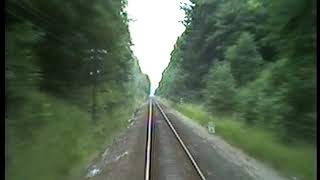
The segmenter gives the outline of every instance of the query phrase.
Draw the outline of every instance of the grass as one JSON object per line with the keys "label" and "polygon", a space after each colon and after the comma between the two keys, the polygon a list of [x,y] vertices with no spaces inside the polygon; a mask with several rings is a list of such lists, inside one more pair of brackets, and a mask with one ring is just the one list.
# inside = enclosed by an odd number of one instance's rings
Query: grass
{"label": "grass", "polygon": [[236,121],[236,118],[232,117],[215,117],[210,114],[201,106],[190,104],[177,104],[173,106],[183,114],[191,118],[206,128],[208,122],[214,122],[216,129],[216,134],[220,136],[233,145],[241,149],[248,154],[268,164],[276,169],[281,173],[287,176],[296,177],[301,180],[312,180],[316,178],[316,149],[314,146],[306,144],[302,144],[291,146],[281,143],[273,133],[261,129],[248,127],[240,121]]}
{"label": "grass", "polygon": [[118,131],[122,128],[126,126],[128,120],[134,111],[134,107],[129,105],[121,109],[119,108],[108,114],[104,114],[102,119],[96,125],[91,122],[90,114],[76,106],[59,99],[40,93],[34,93],[23,106],[16,110],[15,114],[8,119],[9,124],[6,125],[7,137],[6,147],[8,153],[5,157],[9,160],[7,163],[7,178],[13,180],[27,179],[38,180],[77,179],[78,179],[85,166],[95,156],[104,149]]}

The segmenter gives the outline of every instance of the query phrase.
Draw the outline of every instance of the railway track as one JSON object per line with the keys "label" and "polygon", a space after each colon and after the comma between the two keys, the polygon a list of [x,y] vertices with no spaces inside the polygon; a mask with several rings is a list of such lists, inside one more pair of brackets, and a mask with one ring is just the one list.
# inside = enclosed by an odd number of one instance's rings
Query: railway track
{"label": "railway track", "polygon": [[[229,180],[233,179],[240,180],[263,179],[285,180],[287,179],[277,175],[276,172],[269,170],[255,162],[249,162],[248,157],[243,155],[230,147],[225,143],[218,139],[209,139],[210,134],[205,134],[205,130],[197,126],[193,125],[169,107],[160,104],[157,100],[152,98],[140,110],[133,125],[128,128],[126,132],[117,137],[109,147],[105,150],[104,155],[98,157],[91,163],[93,168],[90,173],[94,171],[99,172],[89,179],[94,180],[117,180],[121,179],[144,180],[203,180],[210,179]],[[201,168],[198,163],[201,163]]]}
{"label": "railway track", "polygon": [[149,103],[148,110],[147,133],[146,137],[145,160],[145,169],[144,180],[171,179],[206,180],[206,178],[203,174],[198,164],[191,153],[189,149],[164,111],[160,104],[154,99],[150,98]]}

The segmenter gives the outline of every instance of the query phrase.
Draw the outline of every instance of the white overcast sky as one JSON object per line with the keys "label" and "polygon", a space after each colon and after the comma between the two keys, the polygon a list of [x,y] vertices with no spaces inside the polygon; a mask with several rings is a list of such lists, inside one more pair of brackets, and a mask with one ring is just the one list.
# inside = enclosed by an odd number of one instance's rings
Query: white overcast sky
{"label": "white overcast sky", "polygon": [[134,53],[137,57],[142,71],[149,76],[151,83],[151,92],[152,94],[157,87],[163,71],[167,66],[170,60],[170,54],[173,49],[178,36],[180,36],[185,29],[183,25],[180,21],[184,19],[184,11],[180,9],[180,2],[187,2],[187,0],[128,0],[128,4],[127,11],[130,19],[135,20],[130,22],[129,28],[134,46],[131,47]]}

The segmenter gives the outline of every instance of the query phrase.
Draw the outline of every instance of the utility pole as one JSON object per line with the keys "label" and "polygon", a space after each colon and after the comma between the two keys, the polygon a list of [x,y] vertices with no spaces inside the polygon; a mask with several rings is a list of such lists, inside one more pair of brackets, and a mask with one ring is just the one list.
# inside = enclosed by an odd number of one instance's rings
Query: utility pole
{"label": "utility pole", "polygon": [[100,74],[100,71],[98,66],[100,61],[102,61],[102,57],[99,55],[103,54],[107,54],[107,51],[104,49],[91,49],[89,50],[90,56],[90,60],[93,64],[92,68],[89,74],[92,76],[92,86],[93,84],[92,93],[92,111],[91,109],[92,115],[92,121],[95,122],[96,122],[97,118],[96,117],[96,100],[97,82],[98,74]]}

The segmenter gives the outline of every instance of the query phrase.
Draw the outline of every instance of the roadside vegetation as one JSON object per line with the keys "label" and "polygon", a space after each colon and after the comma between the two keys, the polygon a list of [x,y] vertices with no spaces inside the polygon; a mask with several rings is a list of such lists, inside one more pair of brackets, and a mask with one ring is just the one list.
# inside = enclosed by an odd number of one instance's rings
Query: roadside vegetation
{"label": "roadside vegetation", "polygon": [[[71,176],[78,176],[84,173],[84,168],[89,161],[104,149],[114,135],[127,124],[127,120],[131,117],[134,107],[128,107],[124,109],[119,109],[109,114],[105,113],[98,126],[91,122],[91,114],[85,112],[79,108],[77,106],[56,98],[51,97],[41,93],[33,93],[29,98],[22,109],[16,109],[15,114],[8,119],[13,123],[8,125],[6,130],[8,134],[7,142],[8,158],[8,179],[22,179],[29,176],[33,179],[67,179]],[[23,124],[18,123],[23,121]]]}
{"label": "roadside vegetation", "polygon": [[[222,136],[231,143],[236,145],[254,156],[272,164],[275,168],[289,174],[306,180],[315,178],[316,122],[316,0],[273,0],[269,1],[259,0],[231,0],[227,1],[219,0],[214,1],[204,0],[185,4],[180,7],[186,11],[184,23],[186,30],[177,40],[171,55],[171,60],[163,75],[155,94],[171,101],[175,104],[181,104],[176,108],[188,116],[197,120],[203,125],[212,120],[217,124],[217,134]],[[206,118],[211,116],[211,120]]]}
{"label": "roadside vegetation", "polygon": [[316,146],[302,142],[289,145],[281,142],[274,132],[265,130],[264,128],[251,127],[231,116],[215,116],[209,113],[201,105],[185,104],[177,104],[171,103],[171,106],[181,113],[195,121],[204,127],[207,128],[209,122],[213,122],[215,126],[215,134],[221,137],[231,144],[263,162],[280,171],[284,175],[290,177],[295,177],[302,180],[316,179],[316,168],[315,164],[316,154]]}
{"label": "roadside vegetation", "polygon": [[[74,1],[70,2],[60,1],[20,1],[10,0],[6,3],[5,48],[5,92],[6,166],[6,179],[14,180],[27,179],[37,180],[78,179],[82,176],[89,161],[105,148],[115,134],[125,127],[136,109],[148,96],[150,83],[148,77],[142,73],[137,60],[130,49],[131,41],[128,29],[128,19],[125,11],[126,1]],[[105,50],[109,53],[97,55],[89,54],[90,49]],[[96,100],[96,116],[92,120],[93,95]],[[99,62],[95,66],[91,56],[97,57]],[[98,72],[100,73],[93,77],[92,73]]]}

